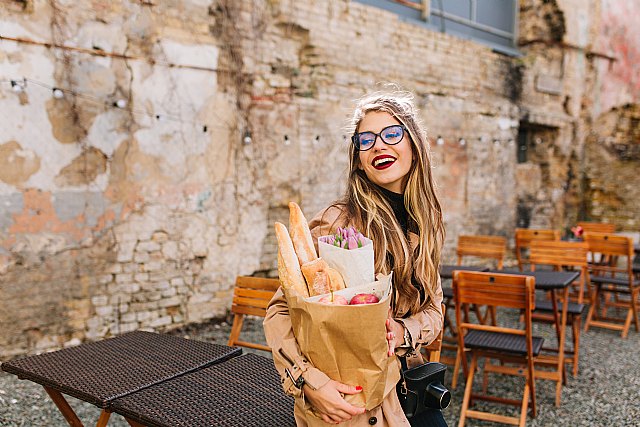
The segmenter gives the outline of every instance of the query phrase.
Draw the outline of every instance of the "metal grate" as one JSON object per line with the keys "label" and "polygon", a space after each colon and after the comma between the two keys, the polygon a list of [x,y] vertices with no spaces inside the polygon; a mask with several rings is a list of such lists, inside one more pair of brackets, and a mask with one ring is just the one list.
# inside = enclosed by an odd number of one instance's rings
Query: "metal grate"
{"label": "metal grate", "polygon": [[199,427],[209,426],[278,427],[295,426],[293,398],[284,394],[280,381],[272,360],[253,354],[246,354],[146,389],[114,401],[112,407],[114,412],[149,426],[164,427]]}
{"label": "metal grate", "polygon": [[54,389],[105,409],[113,399],[120,397],[203,367],[218,363],[241,354],[242,349],[186,339],[169,335],[140,331],[136,331],[114,338],[40,355],[28,357],[3,363],[1,367],[4,371]]}

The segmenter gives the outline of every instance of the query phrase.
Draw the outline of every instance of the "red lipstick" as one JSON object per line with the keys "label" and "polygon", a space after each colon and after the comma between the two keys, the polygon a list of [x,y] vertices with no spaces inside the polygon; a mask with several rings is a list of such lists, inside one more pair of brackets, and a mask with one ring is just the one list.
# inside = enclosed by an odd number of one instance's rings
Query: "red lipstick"
{"label": "red lipstick", "polygon": [[372,166],[377,170],[383,170],[388,168],[393,165],[397,159],[395,157],[388,155],[380,155],[375,157],[371,163]]}

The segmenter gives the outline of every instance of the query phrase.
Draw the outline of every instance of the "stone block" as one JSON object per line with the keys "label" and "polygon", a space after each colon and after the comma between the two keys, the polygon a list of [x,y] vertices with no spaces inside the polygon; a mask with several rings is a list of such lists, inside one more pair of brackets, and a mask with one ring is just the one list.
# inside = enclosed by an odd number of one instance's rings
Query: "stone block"
{"label": "stone block", "polygon": [[130,322],[135,322],[137,319],[136,313],[126,313],[120,317],[121,322],[129,323]]}
{"label": "stone block", "polygon": [[114,312],[114,310],[113,306],[109,305],[107,306],[100,306],[95,308],[95,311],[97,315],[102,317],[109,316]]}
{"label": "stone block", "polygon": [[132,322],[134,323],[124,323],[119,325],[119,333],[121,334],[131,332],[138,330],[138,326],[139,326],[137,322]]}
{"label": "stone block", "polygon": [[173,322],[171,316],[162,316],[150,322],[150,326],[155,328],[169,325]]}
{"label": "stone block", "polygon": [[145,312],[140,312],[136,313],[136,319],[140,322],[144,322],[152,318],[151,313],[147,311],[143,311]]}
{"label": "stone block", "polygon": [[183,278],[181,277],[175,277],[170,280],[171,285],[177,286],[181,286],[185,284],[185,282]]}
{"label": "stone block", "polygon": [[134,262],[139,263],[144,263],[150,260],[150,257],[148,252],[136,252],[134,256]]}
{"label": "stone block", "polygon": [[163,291],[167,290],[171,288],[171,284],[168,281],[164,280],[162,281],[160,281],[154,284],[154,289],[158,290]]}
{"label": "stone block", "polygon": [[173,241],[168,241],[162,244],[162,252],[164,256],[168,259],[179,259],[179,255],[180,255],[177,242]]}
{"label": "stone block", "polygon": [[117,251],[117,262],[129,262],[133,260],[134,251],[137,241],[122,241],[118,242]]}
{"label": "stone block", "polygon": [[116,279],[116,283],[120,284],[129,283],[133,281],[133,274],[129,273],[120,273],[122,274],[117,274],[115,278]]}
{"label": "stone block", "polygon": [[139,284],[134,282],[135,283],[127,283],[122,285],[121,287],[121,291],[125,293],[135,294],[136,293],[140,290],[140,286]]}
{"label": "stone block", "polygon": [[182,298],[178,296],[173,296],[175,297],[166,298],[159,301],[158,305],[161,307],[167,307],[178,306],[182,303]]}
{"label": "stone block", "polygon": [[149,261],[151,262],[144,263],[143,266],[143,270],[149,272],[154,272],[162,270],[164,263],[161,261]]}
{"label": "stone block", "polygon": [[167,289],[162,291],[162,296],[165,297],[172,297],[176,295],[177,293],[177,292],[176,288],[169,288]]}
{"label": "stone block", "polygon": [[107,305],[109,301],[109,297],[106,295],[99,295],[91,298],[91,303],[95,306],[103,306]]}
{"label": "stone block", "polygon": [[161,247],[159,243],[155,241],[152,240],[150,241],[139,242],[137,246],[136,247],[136,251],[137,253],[144,252],[153,252],[160,251]]}

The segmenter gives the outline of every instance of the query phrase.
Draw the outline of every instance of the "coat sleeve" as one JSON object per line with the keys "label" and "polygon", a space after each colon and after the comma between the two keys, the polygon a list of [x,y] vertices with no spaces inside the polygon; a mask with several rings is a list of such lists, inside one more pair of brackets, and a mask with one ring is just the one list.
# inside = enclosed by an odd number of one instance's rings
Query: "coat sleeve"
{"label": "coat sleeve", "polygon": [[408,330],[411,337],[412,346],[415,350],[419,345],[427,345],[434,341],[440,333],[443,327],[443,320],[442,305],[443,295],[440,277],[438,274],[438,280],[433,299],[424,310],[412,315],[407,318],[397,318],[396,320],[404,325]]}
{"label": "coat sleeve", "polygon": [[328,376],[313,366],[302,354],[293,332],[289,311],[285,296],[280,288],[269,303],[263,324],[266,340],[271,349],[275,367],[280,375],[284,392],[296,398],[302,396],[302,390],[295,386],[294,380],[298,380],[301,375],[306,384],[313,389],[317,389],[323,386],[330,380]]}

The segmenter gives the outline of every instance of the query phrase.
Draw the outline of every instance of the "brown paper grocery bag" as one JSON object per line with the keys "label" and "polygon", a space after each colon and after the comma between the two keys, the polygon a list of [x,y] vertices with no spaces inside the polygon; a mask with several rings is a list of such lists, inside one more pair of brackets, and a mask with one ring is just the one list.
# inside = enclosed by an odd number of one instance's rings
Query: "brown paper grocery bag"
{"label": "brown paper grocery bag", "polygon": [[319,297],[303,298],[294,291],[286,293],[294,333],[303,354],[312,364],[334,380],[350,385],[363,387],[363,391],[355,395],[345,395],[345,399],[352,404],[369,410],[381,404],[387,394],[394,389],[400,377],[399,364],[395,356],[389,357],[387,353],[388,348],[385,323],[390,305],[391,295],[391,276],[379,276],[377,281],[366,285],[344,289],[335,293],[345,295],[348,300],[357,293],[375,293],[380,299],[379,303],[359,305],[329,305],[315,302]]}

